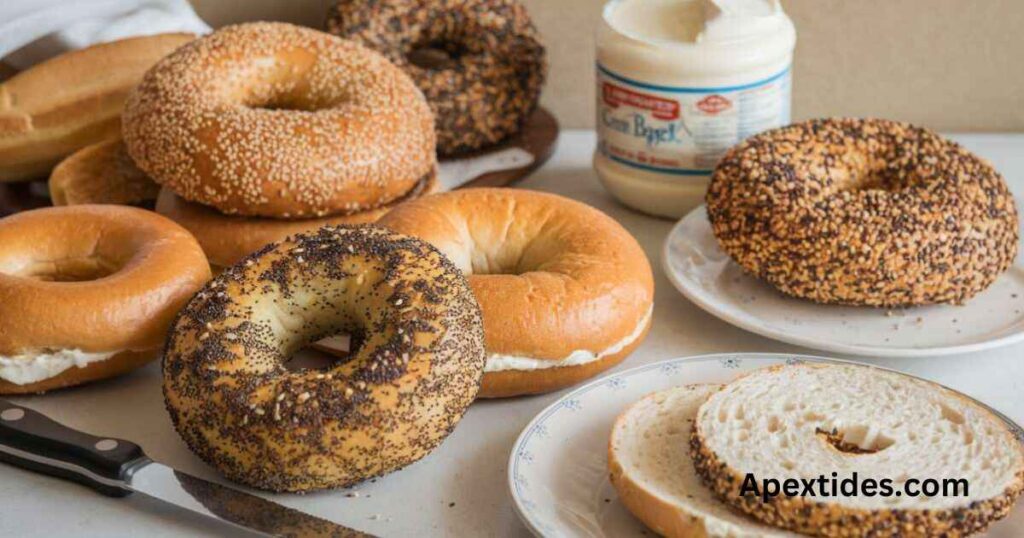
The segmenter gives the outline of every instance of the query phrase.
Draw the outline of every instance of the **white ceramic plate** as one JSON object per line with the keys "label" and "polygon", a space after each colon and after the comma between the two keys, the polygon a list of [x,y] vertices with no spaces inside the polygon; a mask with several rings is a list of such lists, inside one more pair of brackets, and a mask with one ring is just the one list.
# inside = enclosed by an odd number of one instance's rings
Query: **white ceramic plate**
{"label": "white ceramic plate", "polygon": [[997,347],[1024,340],[1024,269],[1018,261],[989,288],[962,306],[940,305],[901,309],[824,305],[785,296],[766,283],[747,274],[719,248],[707,218],[705,207],[701,205],[675,225],[665,241],[662,256],[663,268],[668,278],[680,292],[703,309],[727,322],[749,331],[784,342],[837,353],[879,357],[917,357],[966,353]]}
{"label": "white ceramic plate", "polygon": [[[689,383],[727,383],[744,372],[776,364],[796,361],[817,362],[846,362],[807,356],[771,354],[723,354],[674,359],[634,368],[596,380],[568,394],[544,410],[529,423],[514,444],[509,464],[508,479],[514,504],[520,517],[536,535],[546,537],[591,537],[656,536],[624,509],[608,479],[606,454],[608,439],[614,419],[629,405],[650,393]],[[1019,537],[1024,527],[1024,506],[1018,506],[1007,519],[994,525],[986,536],[990,538]],[[1024,443],[1024,430],[994,410],[1018,436]]]}

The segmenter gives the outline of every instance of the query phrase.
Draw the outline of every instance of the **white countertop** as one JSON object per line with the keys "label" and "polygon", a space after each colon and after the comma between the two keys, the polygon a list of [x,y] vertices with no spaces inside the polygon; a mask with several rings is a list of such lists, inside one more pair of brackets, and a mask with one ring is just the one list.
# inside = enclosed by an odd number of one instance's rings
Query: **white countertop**
{"label": "white countertop", "polygon": [[[347,497],[345,492],[266,496],[278,502],[370,533],[386,536],[529,536],[514,512],[506,484],[506,466],[511,445],[527,422],[562,393],[534,397],[475,403],[449,439],[431,455],[408,468],[355,488],[359,497]],[[644,343],[617,370],[678,356],[723,352],[764,352],[823,353],[778,343],[733,327],[704,312],[679,295],[660,272],[659,249],[673,222],[647,217],[619,206],[600,186],[590,165],[595,135],[588,131],[564,131],[557,152],[548,164],[519,186],[567,195],[609,213],[633,233],[648,254],[656,274],[656,294],[653,327]],[[0,464],[0,536],[148,536],[216,536],[232,532],[223,526],[138,495],[112,500],[81,486]],[[172,428],[163,404],[158,364],[154,364],[119,379],[41,396],[12,399],[69,425],[93,434],[130,439],[142,445],[150,457],[201,477],[220,481],[216,473],[191,454]],[[1024,424],[1024,344],[986,352],[941,358],[864,360],[931,379],[977,398]],[[953,137],[994,163],[1018,194],[1024,194],[1024,134],[1005,135],[966,135]],[[1016,517],[999,525],[1020,525],[1024,534],[1024,518]]]}

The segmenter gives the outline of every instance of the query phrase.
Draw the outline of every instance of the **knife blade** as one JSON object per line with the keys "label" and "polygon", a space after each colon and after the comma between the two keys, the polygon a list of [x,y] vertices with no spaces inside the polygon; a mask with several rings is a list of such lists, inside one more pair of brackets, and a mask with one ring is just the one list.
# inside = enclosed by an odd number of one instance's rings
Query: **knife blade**
{"label": "knife blade", "polygon": [[125,440],[93,436],[62,425],[35,411],[0,399],[0,460],[30,470],[78,482],[110,497],[122,497],[137,492],[245,530],[266,536],[329,537],[367,537],[371,535],[281,505],[251,494],[186,474],[150,459],[137,444]]}

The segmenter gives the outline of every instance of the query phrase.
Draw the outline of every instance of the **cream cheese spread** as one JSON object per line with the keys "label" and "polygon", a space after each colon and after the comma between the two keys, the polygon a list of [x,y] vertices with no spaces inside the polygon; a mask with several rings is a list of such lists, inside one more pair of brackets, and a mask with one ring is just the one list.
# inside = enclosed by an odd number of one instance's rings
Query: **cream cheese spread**
{"label": "cream cheese spread", "polygon": [[790,69],[796,37],[794,27],[777,0],[609,0],[597,36],[597,148],[593,163],[604,186],[625,204],[651,214],[679,218],[701,201],[712,169],[726,150],[750,135],[788,123],[790,114]]}
{"label": "cream cheese spread", "polygon": [[638,339],[650,321],[653,309],[653,305],[647,312],[633,331],[624,338],[604,350],[597,353],[589,350],[574,350],[566,357],[559,359],[542,359],[494,353],[488,355],[484,369],[485,372],[495,372],[509,370],[533,370],[580,365],[599,360],[618,353]]}
{"label": "cream cheese spread", "polygon": [[72,367],[84,367],[89,364],[105,360],[118,353],[117,351],[107,352],[87,352],[77,349],[62,349],[53,351],[39,352],[31,352],[13,356],[0,356],[0,379],[19,385],[25,385],[45,380],[53,377]]}

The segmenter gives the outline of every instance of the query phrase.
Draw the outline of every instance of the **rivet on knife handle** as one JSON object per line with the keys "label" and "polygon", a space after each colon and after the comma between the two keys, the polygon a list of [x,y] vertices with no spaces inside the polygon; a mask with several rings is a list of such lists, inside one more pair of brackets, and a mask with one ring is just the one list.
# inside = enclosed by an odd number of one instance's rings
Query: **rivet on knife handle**
{"label": "rivet on knife handle", "polygon": [[106,495],[118,497],[128,495],[131,491],[127,488],[132,472],[140,466],[150,461],[138,445],[125,440],[93,436],[64,426],[37,412],[0,399],[0,460],[26,469],[75,481],[86,485]]}

